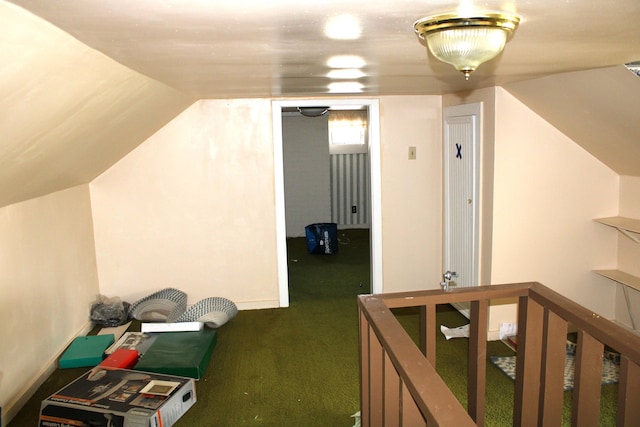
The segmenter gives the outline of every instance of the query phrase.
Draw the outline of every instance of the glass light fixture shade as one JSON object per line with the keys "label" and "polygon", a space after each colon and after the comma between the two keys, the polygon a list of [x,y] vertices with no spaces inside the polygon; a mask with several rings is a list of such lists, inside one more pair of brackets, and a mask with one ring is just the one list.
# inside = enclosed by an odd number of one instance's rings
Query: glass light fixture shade
{"label": "glass light fixture shade", "polygon": [[452,65],[458,70],[464,73],[474,71],[479,65],[496,57],[504,48],[507,38],[506,32],[499,28],[472,28],[457,28],[439,31],[427,35],[426,40],[430,51],[436,58],[444,62]]}
{"label": "glass light fixture shade", "polygon": [[625,64],[626,68],[635,74],[640,77],[640,61],[635,61],[633,62],[632,62]]}
{"label": "glass light fixture shade", "polygon": [[462,17],[452,14],[441,15],[420,19],[414,25],[415,31],[419,38],[424,40],[432,54],[438,59],[453,66],[464,74],[466,79],[481,64],[496,57],[503,49],[506,43],[519,24],[520,18],[516,16],[498,13],[488,13],[482,16]]}

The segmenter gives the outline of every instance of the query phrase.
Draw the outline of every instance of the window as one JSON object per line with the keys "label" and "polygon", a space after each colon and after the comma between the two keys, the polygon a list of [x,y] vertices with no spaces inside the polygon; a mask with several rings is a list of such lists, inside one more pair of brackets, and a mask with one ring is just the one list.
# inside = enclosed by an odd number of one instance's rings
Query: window
{"label": "window", "polygon": [[329,129],[329,145],[331,154],[360,153],[368,153],[368,131],[367,110],[330,110],[328,123]]}

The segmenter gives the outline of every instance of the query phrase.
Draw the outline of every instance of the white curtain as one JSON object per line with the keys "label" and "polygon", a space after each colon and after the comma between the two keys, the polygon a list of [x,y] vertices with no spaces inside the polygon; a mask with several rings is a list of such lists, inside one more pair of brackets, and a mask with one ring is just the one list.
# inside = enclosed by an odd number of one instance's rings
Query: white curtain
{"label": "white curtain", "polygon": [[367,114],[367,110],[329,110],[329,139],[330,147],[341,146],[346,146],[350,145],[364,148],[365,150],[368,145],[367,136],[368,134],[367,129],[368,125]]}

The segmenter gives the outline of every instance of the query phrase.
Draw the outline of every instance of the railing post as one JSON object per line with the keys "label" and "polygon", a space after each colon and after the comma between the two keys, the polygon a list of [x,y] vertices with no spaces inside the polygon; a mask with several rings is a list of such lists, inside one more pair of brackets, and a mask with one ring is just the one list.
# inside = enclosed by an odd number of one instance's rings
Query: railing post
{"label": "railing post", "polygon": [[419,338],[420,349],[430,363],[436,368],[436,324],[437,326],[436,317],[436,304],[428,304],[420,307]]}
{"label": "railing post", "polygon": [[368,425],[371,427],[384,426],[383,416],[384,400],[384,350],[382,345],[372,328],[369,328],[369,414],[370,420]]}
{"label": "railing post", "polygon": [[528,296],[519,297],[517,342],[518,342],[516,362],[516,374],[514,400],[514,413],[513,426],[538,426],[538,412],[540,390],[541,356],[542,334],[544,310],[542,306]]}
{"label": "railing post", "polygon": [[427,423],[424,418],[411,394],[405,384],[402,383],[401,398],[400,425],[406,427],[426,427]]}
{"label": "railing post", "polygon": [[370,374],[369,355],[369,324],[365,315],[364,315],[362,307],[359,306],[359,344],[360,366],[360,379],[361,383],[360,392],[360,396],[361,422],[363,426],[369,426],[370,422],[370,382],[369,378]]}
{"label": "railing post", "polygon": [[488,304],[488,300],[471,301],[470,310],[469,352],[468,359],[468,412],[478,427],[483,427],[485,420],[486,390],[487,336]]}
{"label": "railing post", "polygon": [[632,426],[640,420],[640,366],[631,361],[625,356],[621,356],[619,377],[618,398],[617,427]]}
{"label": "railing post", "polygon": [[603,364],[602,358],[604,349],[604,345],[583,330],[578,330],[578,339],[575,360],[574,387],[573,391],[572,412],[572,425],[576,426],[585,427],[591,426],[596,427],[599,425],[600,402],[601,390],[601,376]]}
{"label": "railing post", "polygon": [[545,309],[545,319],[543,336],[542,359],[542,371],[540,395],[539,417],[540,425],[547,427],[557,426],[561,426],[562,421],[564,382],[564,367],[566,356],[566,341],[568,325],[566,321],[552,311]]}
{"label": "railing post", "polygon": [[384,358],[384,427],[400,427],[400,419],[402,400],[401,390],[402,386],[399,376],[392,363],[387,353],[385,353]]}

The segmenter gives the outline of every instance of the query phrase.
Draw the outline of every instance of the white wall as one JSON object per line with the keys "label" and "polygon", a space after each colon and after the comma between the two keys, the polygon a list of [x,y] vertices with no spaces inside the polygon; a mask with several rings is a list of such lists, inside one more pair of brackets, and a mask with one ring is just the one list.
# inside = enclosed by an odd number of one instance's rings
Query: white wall
{"label": "white wall", "polygon": [[[89,185],[91,206],[86,185],[0,209],[0,255],[3,352],[0,356],[0,402],[7,412],[7,402],[49,363],[65,348],[67,342],[85,326],[90,303],[98,292],[131,301],[166,286],[178,287],[188,293],[190,303],[209,296],[226,296],[245,308],[276,307],[278,302],[275,226],[274,176],[271,100],[200,100]],[[617,214],[619,177],[500,88],[496,89],[495,178],[493,245],[491,284],[537,280],[607,317],[613,316],[615,299],[609,282],[591,273],[592,268],[611,268],[615,263],[617,237],[605,227],[592,221],[596,217]],[[383,271],[384,292],[439,288],[442,262],[442,175],[441,98],[436,96],[389,96],[380,98]],[[626,195],[637,195],[638,183],[632,179],[624,181],[620,211],[635,214],[637,207]],[[408,160],[408,146],[417,147],[417,160]],[[18,358],[13,352],[28,348],[28,357]],[[91,210],[95,233],[95,259],[91,231]],[[20,320],[19,336],[13,326],[17,314]],[[43,299],[48,303],[37,309],[32,308]],[[509,320],[495,316],[495,322]]]}
{"label": "white wall", "polygon": [[165,287],[174,287],[187,292],[189,305],[205,297],[220,296],[233,300],[242,308],[255,308],[278,305],[275,241],[275,214],[271,107],[270,100],[250,100],[198,101],[109,170],[92,182],[90,187],[94,217],[97,260],[101,292],[132,301]]}
{"label": "white wall", "polygon": [[29,396],[29,390],[57,366],[57,357],[77,334],[88,331],[91,303],[99,293],[98,287],[88,186],[84,185],[5,207],[0,209],[0,289],[2,296],[0,303],[0,405],[3,409],[3,419],[10,419]]}
{"label": "white wall", "polygon": [[282,119],[283,151],[285,196],[287,237],[296,237],[305,236],[305,226],[314,223],[320,223],[331,222],[330,166],[328,130],[328,114],[318,117],[306,117],[299,114],[291,115],[284,114]]}
{"label": "white wall", "polygon": [[[387,292],[432,289],[438,289],[442,270],[442,175],[441,96],[387,96],[380,98],[381,125],[382,229],[383,259],[383,291]],[[410,146],[416,147],[416,160],[408,160],[408,151]]]}
{"label": "white wall", "polygon": [[[189,304],[207,296],[224,296],[233,300],[242,308],[278,306],[275,240],[275,219],[273,157],[270,102],[266,100],[236,100],[232,101],[199,101],[91,184],[100,288],[103,294],[134,300],[164,287],[173,286],[188,292]],[[437,288],[441,271],[441,164],[440,97],[433,96],[381,97],[383,246],[384,291]],[[408,146],[417,146],[417,160],[408,160]]]}
{"label": "white wall", "polygon": [[[443,104],[447,106],[478,102],[483,102],[482,190],[481,283],[493,284],[537,281],[609,318],[614,317],[612,299],[615,294],[607,280],[590,272],[596,268],[612,268],[610,263],[615,263],[615,236],[593,221],[593,217],[617,215],[618,176],[608,168],[502,88],[497,87],[471,92],[443,96]],[[498,339],[500,322],[516,322],[516,306],[505,301],[492,302],[489,319],[489,335],[491,339]]]}
{"label": "white wall", "polygon": [[498,88],[496,94],[496,120],[492,279],[492,284],[532,281],[538,281],[563,295],[608,318],[614,317],[614,294],[606,280],[593,273],[592,269],[615,264],[616,237],[601,225],[594,222],[593,218],[616,215],[618,201],[619,176],[612,171],[504,90]]}

